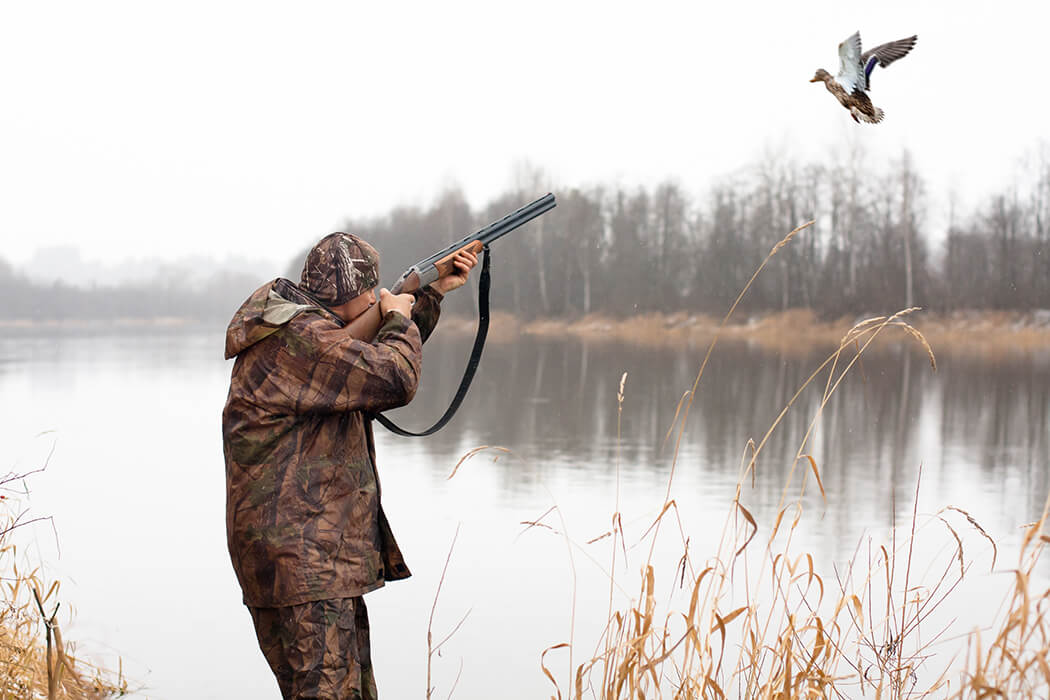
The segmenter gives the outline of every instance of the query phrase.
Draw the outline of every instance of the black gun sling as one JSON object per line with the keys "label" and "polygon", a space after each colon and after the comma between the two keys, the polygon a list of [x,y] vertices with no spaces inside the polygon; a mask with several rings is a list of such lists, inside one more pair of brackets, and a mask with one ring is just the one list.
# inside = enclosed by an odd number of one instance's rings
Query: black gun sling
{"label": "black gun sling", "polygon": [[421,437],[431,435],[445,426],[457,411],[468,390],[480,361],[489,325],[490,253],[488,245],[483,247],[483,259],[479,282],[479,321],[475,339],[469,360],[458,389],[447,410],[433,426],[422,432],[413,432],[402,429],[380,413],[372,416],[382,425],[395,434],[406,437]]}

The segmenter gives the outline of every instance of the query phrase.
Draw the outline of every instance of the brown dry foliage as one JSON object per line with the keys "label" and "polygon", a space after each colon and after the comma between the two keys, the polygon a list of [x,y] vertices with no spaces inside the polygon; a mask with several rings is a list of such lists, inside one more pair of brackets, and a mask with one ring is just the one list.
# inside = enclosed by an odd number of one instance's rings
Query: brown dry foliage
{"label": "brown dry foliage", "polygon": [[[27,571],[19,566],[19,553],[10,540],[14,530],[27,522],[18,514],[7,512],[2,515],[4,523],[0,528],[0,639],[0,697],[57,700],[97,700],[125,695],[129,687],[120,670],[114,675],[74,656],[73,644],[64,640],[59,623],[59,583],[44,581],[38,567]],[[24,475],[10,474],[0,479],[0,489],[12,481],[20,481]]]}
{"label": "brown dry foliage", "polygon": [[[612,342],[618,344],[658,348],[702,348],[718,337],[721,343],[744,343],[787,355],[807,354],[820,349],[834,349],[843,336],[856,322],[856,318],[821,319],[810,309],[795,308],[783,311],[757,314],[719,328],[719,319],[704,314],[651,312],[624,319],[592,314],[573,319],[540,319],[524,323],[505,312],[493,312],[488,342],[497,343],[515,342],[523,335],[544,338],[575,338],[594,343]],[[933,345],[950,349],[951,354],[993,358],[1043,351],[1050,347],[1050,326],[1031,313],[982,311],[958,312],[946,315],[922,311],[923,337]],[[441,332],[466,334],[474,331],[474,319],[450,318],[442,321]],[[875,346],[902,343],[903,339],[896,334],[878,339]]]}
{"label": "brown dry foliage", "polygon": [[[678,525],[684,555],[664,585],[688,584],[688,606],[661,612],[652,548],[642,570],[637,596],[624,609],[613,608],[613,574],[610,578],[608,623],[595,652],[583,663],[572,665],[573,640],[553,645],[542,653],[541,669],[554,686],[556,697],[633,698],[895,698],[1046,697],[1050,690],[1050,632],[1042,615],[1050,603],[1050,591],[1039,590],[1032,571],[1050,535],[1045,534],[1047,514],[1026,528],[1010,594],[992,628],[964,635],[962,643],[943,654],[945,629],[919,631],[924,623],[958,587],[970,570],[961,529],[996,543],[968,512],[951,505],[924,519],[914,510],[908,532],[893,531],[889,543],[860,545],[845,570],[818,571],[811,553],[794,553],[791,542],[805,511],[803,504],[810,477],[826,500],[818,463],[806,450],[813,429],[828,400],[874,342],[889,329],[915,344],[937,368],[928,339],[905,319],[917,309],[859,321],[841,335],[836,347],[799,389],[759,443],[750,442],[742,459],[731,510],[725,521],[718,551],[698,565],[689,550],[689,539]],[[747,484],[756,480],[756,463],[767,441],[803,390],[821,390],[822,400],[790,468],[773,523],[761,525],[768,538],[757,538],[761,527],[741,500]],[[952,546],[931,580],[915,580],[912,574],[915,541],[931,526],[942,527]],[[676,428],[680,437],[709,355],[720,335],[716,329],[693,387],[681,398],[668,439]],[[664,505],[641,537],[657,539],[663,519],[678,512],[670,495],[677,455],[676,447]],[[620,550],[626,558],[626,539],[617,503],[611,530],[587,544],[611,539],[613,565]],[[551,671],[548,654],[566,649],[574,672],[563,686]],[[767,261],[797,232],[775,245]],[[623,380],[617,402],[622,411]],[[725,329],[731,310],[719,327]]]}

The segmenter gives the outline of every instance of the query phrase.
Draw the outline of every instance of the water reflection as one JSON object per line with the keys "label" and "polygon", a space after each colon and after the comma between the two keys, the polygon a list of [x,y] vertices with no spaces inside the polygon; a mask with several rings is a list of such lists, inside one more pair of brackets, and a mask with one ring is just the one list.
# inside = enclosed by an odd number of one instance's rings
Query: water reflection
{"label": "water reflection", "polygon": [[[594,479],[611,479],[618,459],[622,474],[649,480],[665,480],[676,458],[678,478],[691,484],[734,483],[749,439],[758,443],[796,392],[827,357],[820,352],[782,356],[741,344],[720,346],[711,358],[690,409],[680,444],[675,426],[680,400],[693,385],[705,349],[652,349],[606,343],[522,337],[517,343],[489,344],[470,393],[449,428],[409,446],[378,428],[380,442],[417,453],[443,472],[468,449],[481,444],[507,446],[520,458],[497,467],[502,491],[521,492],[555,471],[579,471]],[[1038,519],[1050,484],[1050,353],[987,360],[967,355],[941,353],[936,373],[918,349],[901,344],[864,355],[820,412],[829,370],[823,371],[795,401],[770,437],[758,462],[756,488],[745,497],[762,509],[773,509],[780,499],[793,458],[811,424],[815,425],[804,451],[816,459],[827,495],[827,528],[850,542],[860,523],[893,523],[909,516],[921,464],[925,493],[973,493],[995,500],[1003,526]],[[162,373],[191,382],[204,366],[211,372],[229,372],[221,357],[220,328],[171,328],[143,333],[135,329],[105,334],[8,332],[0,342],[0,385],[6,394],[64,389],[103,366],[117,367],[123,379]],[[469,352],[470,338],[440,331],[425,349],[423,381],[413,404],[390,415],[407,427],[418,430],[439,416],[454,393]],[[624,372],[628,373],[618,438],[617,387]],[[809,502],[823,506],[813,489]]]}
{"label": "water reflection", "polygon": [[[923,470],[922,490],[933,502],[949,494],[995,492],[1001,508],[995,515],[1007,535],[1018,522],[1038,518],[1049,487],[1046,464],[1050,463],[1050,362],[1045,355],[994,362],[942,353],[935,373],[922,350],[901,344],[866,353],[841,383],[822,412],[820,405],[830,370],[824,370],[796,400],[771,436],[760,457],[755,491],[746,496],[764,510],[774,509],[782,494],[788,470],[807,430],[820,413],[804,451],[817,461],[828,497],[825,520],[844,548],[855,544],[857,532],[866,525],[899,523],[911,515],[920,466]],[[443,464],[464,448],[475,444],[506,445],[520,452],[530,469],[508,464],[501,474],[505,489],[526,488],[536,474],[555,469],[582,469],[595,478],[611,478],[619,444],[622,472],[666,480],[674,457],[677,432],[665,443],[681,397],[693,386],[704,350],[646,349],[580,341],[523,338],[519,343],[489,346],[470,394],[450,428],[425,440],[418,449]],[[743,345],[726,345],[715,351],[700,382],[678,453],[679,473],[691,483],[708,478],[718,483],[735,481],[748,440],[759,442],[798,390],[827,357],[820,352],[784,357]],[[402,422],[418,428],[439,415],[454,392],[469,350],[469,338],[443,337],[426,347],[423,383],[412,406],[393,413]],[[622,373],[628,373],[619,442],[617,438],[617,388]],[[815,488],[809,501],[823,507]]]}
{"label": "water reflection", "polygon": [[[452,533],[464,524],[440,607],[457,619],[467,608],[475,611],[449,651],[469,660],[456,696],[479,697],[506,677],[521,679],[522,698],[550,695],[536,659],[544,647],[565,639],[569,585],[563,543],[539,530],[522,537],[520,520],[540,515],[556,498],[582,542],[608,528],[618,464],[627,529],[639,534],[660,509],[674,463],[674,497],[699,560],[713,551],[705,531],[717,530],[729,505],[748,439],[759,440],[825,356],[821,353],[778,355],[745,345],[723,345],[711,357],[678,444],[672,431],[680,397],[693,386],[705,348],[653,349],[527,337],[488,347],[473,388],[450,427],[426,439],[404,439],[376,429],[385,501],[415,577],[371,595],[374,652],[384,694],[397,698],[418,695],[424,651],[419,648]],[[80,610],[71,636],[92,649],[118,649],[130,674],[159,689],[155,697],[197,697],[204,686],[216,697],[272,697],[275,688],[256,647],[225,552],[219,414],[230,376],[219,327],[96,334],[4,333],[0,338],[0,423],[16,442],[56,428],[60,446],[48,471],[33,478],[33,508],[56,515],[62,553],[49,551],[50,531],[36,535],[51,571],[70,583],[62,591]],[[1001,543],[1000,569],[1021,524],[1037,520],[1050,485],[1050,356],[1019,356],[992,362],[941,352],[936,374],[918,349],[896,344],[865,355],[817,417],[828,372],[798,397],[761,452],[756,482],[741,497],[767,534],[803,435],[814,425],[805,450],[818,463],[828,503],[809,480],[803,550],[835,565],[852,555],[862,537],[910,520],[921,465],[920,513],[932,513],[949,504],[965,508]],[[406,427],[419,429],[438,417],[456,389],[471,339],[439,330],[424,352],[424,379],[413,405],[393,413]],[[452,482],[445,477],[465,452],[481,444],[506,446],[513,456],[463,468]],[[608,583],[580,565],[580,603]],[[582,635],[603,628],[599,617],[576,617]],[[618,438],[617,389],[623,372],[628,375]],[[39,462],[15,457],[8,464],[36,467]],[[515,619],[515,634],[506,635],[508,619]],[[967,556],[983,556],[967,543]]]}
{"label": "water reflection", "polygon": [[962,463],[974,463],[986,481],[997,483],[1015,483],[1020,487],[1002,507],[1009,509],[1016,508],[1034,516],[1043,506],[1048,486],[1048,466],[1050,462],[1050,380],[1050,358],[1043,356],[1015,356],[1006,361],[985,362],[972,358],[961,358],[953,364],[951,379],[943,382],[941,406],[941,440],[946,446],[943,458],[946,466]]}

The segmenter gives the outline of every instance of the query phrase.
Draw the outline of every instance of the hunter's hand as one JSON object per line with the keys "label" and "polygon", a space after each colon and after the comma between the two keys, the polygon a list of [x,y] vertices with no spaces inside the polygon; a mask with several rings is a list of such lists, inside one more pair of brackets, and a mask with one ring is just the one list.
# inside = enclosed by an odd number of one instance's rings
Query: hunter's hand
{"label": "hunter's hand", "polygon": [[386,288],[379,289],[379,303],[382,316],[384,316],[391,310],[397,311],[407,318],[411,318],[411,310],[414,302],[414,298],[412,294],[401,294],[395,295],[389,292]]}
{"label": "hunter's hand", "polygon": [[478,260],[477,255],[469,251],[464,250],[456,254],[452,261],[455,271],[451,274],[440,278],[431,284],[430,286],[443,295],[457,289],[465,284],[469,275],[470,270],[477,264]]}

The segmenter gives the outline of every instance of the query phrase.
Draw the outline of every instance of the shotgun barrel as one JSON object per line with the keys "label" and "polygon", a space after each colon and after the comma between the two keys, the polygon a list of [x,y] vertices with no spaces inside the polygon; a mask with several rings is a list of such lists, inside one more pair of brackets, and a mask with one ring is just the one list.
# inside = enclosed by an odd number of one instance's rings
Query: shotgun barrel
{"label": "shotgun barrel", "polygon": [[[454,272],[453,259],[459,251],[468,250],[479,255],[485,246],[525,224],[556,206],[555,195],[549,193],[418,262],[403,273],[390,291],[395,294],[416,292],[444,276]],[[375,304],[361,315],[347,323],[345,327],[354,338],[371,342],[377,334],[382,320],[379,305]]]}
{"label": "shotgun barrel", "polygon": [[451,271],[451,260],[457,252],[466,249],[479,254],[483,247],[557,206],[552,192],[528,204],[422,260],[405,271],[391,290],[394,293],[413,292],[430,284]]}

